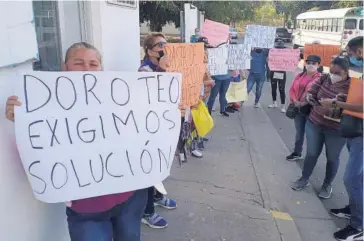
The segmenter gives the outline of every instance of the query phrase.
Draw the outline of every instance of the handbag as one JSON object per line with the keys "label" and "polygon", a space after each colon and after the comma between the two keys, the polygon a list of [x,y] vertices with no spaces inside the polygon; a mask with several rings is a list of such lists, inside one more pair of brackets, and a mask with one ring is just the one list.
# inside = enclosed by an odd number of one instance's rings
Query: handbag
{"label": "handbag", "polygon": [[194,124],[196,129],[199,136],[202,137],[206,136],[213,128],[214,126],[214,122],[210,114],[209,113],[207,108],[203,101],[200,101],[198,106],[196,109],[192,109],[191,112]]}
{"label": "handbag", "polygon": [[357,117],[352,116],[345,114],[344,114],[341,119],[340,125],[339,127],[339,131],[342,137],[347,138],[353,138],[361,136],[363,136],[363,120]]}
{"label": "handbag", "polygon": [[290,104],[289,105],[286,111],[286,116],[291,119],[294,119],[296,116],[298,112],[298,108],[292,103]]}
{"label": "handbag", "polygon": [[242,76],[239,82],[230,82],[230,84],[227,92],[226,93],[226,98],[228,103],[232,103],[246,101],[248,98],[247,84],[247,80],[243,77]]}
{"label": "handbag", "polygon": [[[308,116],[311,110],[312,106],[308,104],[300,107],[296,107],[292,102],[288,107],[286,112],[286,116],[291,119],[293,119],[298,115],[296,114],[300,114],[304,116]],[[298,99],[301,99],[303,95],[305,92],[306,88],[309,83],[307,83],[304,88],[302,93],[301,94]]]}

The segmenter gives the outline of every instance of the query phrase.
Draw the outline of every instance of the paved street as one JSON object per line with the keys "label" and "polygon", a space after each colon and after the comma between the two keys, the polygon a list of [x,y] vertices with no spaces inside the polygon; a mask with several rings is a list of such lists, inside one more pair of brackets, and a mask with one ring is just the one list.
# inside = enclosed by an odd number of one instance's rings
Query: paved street
{"label": "paved street", "polygon": [[303,192],[296,192],[290,189],[289,182],[299,176],[300,168],[294,163],[286,162],[284,158],[288,150],[277,131],[263,109],[253,109],[251,101],[246,103],[240,113],[235,113],[228,118],[224,118],[214,114],[215,128],[211,134],[211,139],[206,145],[205,155],[203,159],[196,159],[192,158],[180,168],[175,162],[170,178],[165,183],[170,196],[178,201],[178,209],[169,211],[157,208],[157,212],[169,220],[169,227],[162,230],[154,230],[143,226],[143,240],[148,241],[163,240],[180,241],[184,240],[229,241],[279,241],[283,240],[296,241],[313,241],[320,240],[329,241],[333,240],[332,233],[336,230],[336,226],[311,187]]}

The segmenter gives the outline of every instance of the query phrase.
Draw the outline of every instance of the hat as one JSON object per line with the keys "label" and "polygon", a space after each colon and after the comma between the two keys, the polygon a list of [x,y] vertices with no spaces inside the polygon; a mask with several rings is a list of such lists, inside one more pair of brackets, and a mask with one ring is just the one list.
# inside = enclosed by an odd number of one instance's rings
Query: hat
{"label": "hat", "polygon": [[277,48],[285,48],[284,42],[282,40],[278,40],[275,44],[274,47]]}
{"label": "hat", "polygon": [[208,39],[205,37],[199,37],[197,41],[198,42],[202,42],[208,44]]}
{"label": "hat", "polygon": [[305,61],[310,61],[314,62],[319,63],[321,62],[321,58],[319,56],[313,55],[309,55],[306,59]]}

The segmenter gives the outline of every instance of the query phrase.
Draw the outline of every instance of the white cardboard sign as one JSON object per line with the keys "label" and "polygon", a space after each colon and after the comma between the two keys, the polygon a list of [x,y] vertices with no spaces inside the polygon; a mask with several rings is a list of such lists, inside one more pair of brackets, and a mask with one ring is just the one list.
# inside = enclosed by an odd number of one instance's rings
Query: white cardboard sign
{"label": "white cardboard sign", "polygon": [[237,70],[250,69],[251,57],[251,45],[245,44],[230,44],[228,50],[228,59],[227,63],[229,71],[230,70]]}
{"label": "white cardboard sign", "polygon": [[244,41],[245,44],[251,45],[252,48],[273,48],[274,46],[276,31],[276,27],[265,26],[259,25],[247,25]]}
{"label": "white cardboard sign", "polygon": [[22,75],[16,82],[16,93],[23,105],[16,108],[16,136],[18,148],[25,170],[36,198],[47,203],[52,203],[68,201],[147,188],[162,181],[169,175],[179,136],[181,115],[178,106],[180,100],[181,80],[181,73],[162,73],[94,72],[30,72]]}
{"label": "white cardboard sign", "polygon": [[228,56],[228,45],[223,45],[217,48],[213,48],[207,49],[208,53],[208,69],[210,74],[213,75],[223,75],[227,74],[228,70],[227,62]]}

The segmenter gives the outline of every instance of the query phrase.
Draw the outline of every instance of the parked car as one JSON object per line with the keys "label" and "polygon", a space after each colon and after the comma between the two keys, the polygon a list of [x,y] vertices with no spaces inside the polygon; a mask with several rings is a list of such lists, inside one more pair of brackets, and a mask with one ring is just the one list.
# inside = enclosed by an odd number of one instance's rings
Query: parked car
{"label": "parked car", "polygon": [[276,31],[276,36],[275,41],[282,40],[285,42],[290,43],[292,42],[292,33],[288,33],[290,32],[285,28],[277,28]]}
{"label": "parked car", "polygon": [[237,39],[238,37],[238,32],[236,28],[230,28],[230,37],[233,39]]}

